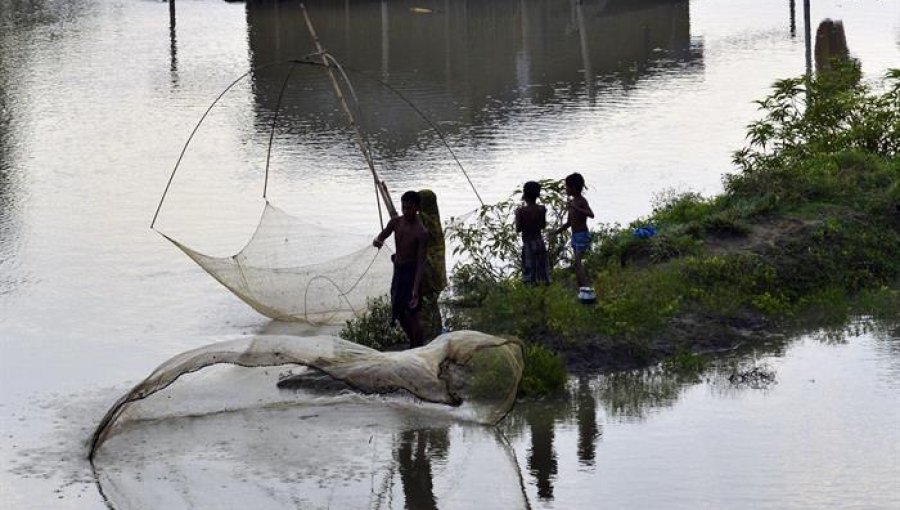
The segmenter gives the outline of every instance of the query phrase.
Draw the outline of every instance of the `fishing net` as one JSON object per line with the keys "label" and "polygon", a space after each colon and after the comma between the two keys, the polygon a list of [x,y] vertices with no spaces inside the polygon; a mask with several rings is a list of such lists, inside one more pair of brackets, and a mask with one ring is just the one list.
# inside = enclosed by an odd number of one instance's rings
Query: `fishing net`
{"label": "fishing net", "polygon": [[[202,254],[171,238],[167,238],[222,284],[260,313],[277,320],[308,322],[312,324],[339,324],[365,311],[368,298],[386,294],[390,287],[392,268],[389,248],[379,250],[371,246],[371,238],[343,235],[339,238],[332,232],[306,224],[267,202],[258,226],[246,246],[233,256],[215,257]],[[321,262],[322,256],[333,254],[335,246],[359,246],[363,247],[344,255]]]}
{"label": "fishing net", "polygon": [[504,416],[513,403],[523,367],[522,343],[471,331],[445,333],[426,347],[399,352],[380,352],[334,337],[259,336],[215,343],[182,354],[167,361],[115,403],[95,431],[91,456],[100,485],[112,508],[412,508],[526,508],[514,454],[492,424]]}
{"label": "fishing net", "polygon": [[[382,352],[332,336],[301,337],[286,335],[263,335],[211,344],[176,356],[159,367],[113,406],[98,426],[92,446],[93,452],[118,428],[131,422],[157,419],[180,414],[214,413],[261,403],[273,394],[272,402],[294,402],[294,397],[285,399],[284,392],[270,393],[277,383],[245,386],[239,394],[204,395],[200,398],[178,392],[190,391],[191,385],[174,384],[182,377],[213,365],[226,364],[248,367],[271,367],[285,365],[297,365],[304,368],[303,377],[296,378],[298,387],[311,380],[310,371],[332,382],[344,384],[354,394],[406,394],[419,401],[452,406],[470,420],[493,424],[504,416],[513,403],[523,367],[522,347],[520,341],[497,337],[474,331],[455,331],[440,336],[426,346],[399,352]],[[286,378],[278,383],[283,387],[291,386],[293,378]]]}

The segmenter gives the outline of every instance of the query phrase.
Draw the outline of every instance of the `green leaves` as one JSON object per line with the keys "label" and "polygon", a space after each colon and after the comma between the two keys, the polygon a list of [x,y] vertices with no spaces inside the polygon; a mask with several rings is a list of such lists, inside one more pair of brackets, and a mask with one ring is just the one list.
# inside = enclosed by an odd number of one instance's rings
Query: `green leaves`
{"label": "green leaves", "polygon": [[[775,82],[771,96],[756,102],[764,113],[764,117],[747,126],[747,146],[733,154],[733,162],[746,174],[750,175],[765,170],[790,167],[814,155],[833,154],[849,150],[861,150],[883,157],[895,157],[900,151],[900,69],[891,69],[885,75],[882,92],[874,93],[861,80],[859,63],[851,61],[835,61],[832,71],[822,73],[808,82],[803,78],[786,79]],[[726,186],[733,191],[734,175],[726,178]]]}
{"label": "green leaves", "polygon": [[[509,198],[496,204],[483,206],[474,214],[458,218],[451,218],[445,228],[445,233],[453,246],[452,253],[461,259],[453,268],[451,279],[458,299],[479,302],[484,285],[497,283],[505,279],[518,276],[521,272],[520,245],[519,235],[515,230],[515,211],[521,204],[521,189],[516,189]],[[551,267],[558,265],[567,257],[566,246],[568,233],[555,236],[549,235],[563,223],[566,212],[566,198],[564,184],[559,180],[539,180],[542,190],[539,201],[547,207],[547,224],[545,235]]]}

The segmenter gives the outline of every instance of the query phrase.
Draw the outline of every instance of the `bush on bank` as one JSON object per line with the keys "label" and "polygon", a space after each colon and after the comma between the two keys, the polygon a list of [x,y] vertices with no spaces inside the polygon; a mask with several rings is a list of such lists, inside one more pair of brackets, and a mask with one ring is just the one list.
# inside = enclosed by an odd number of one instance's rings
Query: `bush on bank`
{"label": "bush on bank", "polygon": [[[544,287],[529,287],[518,283],[518,247],[511,219],[502,215],[513,208],[517,197],[483,208],[479,216],[463,227],[451,224],[448,232],[463,254],[473,255],[454,269],[454,302],[464,310],[456,320],[467,327],[499,334],[514,334],[528,340],[561,339],[563,347],[597,337],[637,347],[677,319],[691,314],[727,322],[730,318],[756,316],[770,322],[789,318],[828,299],[844,299],[862,290],[894,285],[900,278],[900,130],[900,70],[889,70],[878,91],[859,80],[859,67],[849,62],[837,71],[808,81],[801,78],[778,81],[771,95],[759,102],[762,119],[748,126],[748,146],[733,155],[739,172],[724,176],[725,193],[709,198],[692,193],[663,196],[651,215],[627,226],[605,225],[593,231],[600,244],[586,256],[585,265],[595,284],[598,300],[594,307],[584,307],[575,300],[573,279],[563,253],[555,256],[554,284]],[[634,228],[653,224],[659,235],[646,239],[633,236]],[[562,212],[562,199],[551,190],[548,207]]]}
{"label": "bush on bank", "polygon": [[[748,145],[733,155],[739,172],[724,176],[724,193],[711,198],[692,193],[661,195],[652,214],[626,225],[601,225],[592,232],[598,242],[584,260],[597,292],[596,306],[582,306],[575,298],[575,285],[566,250],[567,234],[549,238],[548,247],[554,269],[552,285],[527,287],[519,282],[519,241],[513,226],[513,212],[518,203],[520,190],[501,203],[484,206],[473,217],[450,219],[445,232],[463,260],[451,271],[451,329],[469,328],[496,334],[516,335],[530,343],[522,394],[539,395],[556,389],[560,372],[542,343],[560,350],[578,350],[580,345],[598,339],[638,360],[656,359],[649,341],[690,316],[722,324],[747,321],[747,316],[771,324],[797,316],[812,308],[838,307],[850,297],[886,289],[890,302],[897,302],[895,288],[900,276],[900,71],[889,70],[878,89],[861,81],[858,66],[850,61],[833,72],[808,81],[802,78],[777,81],[770,96],[758,102],[763,117],[748,126]],[[377,311],[348,325],[341,336],[365,344],[394,333],[383,332]],[[542,201],[549,207],[548,232],[564,222],[565,195],[560,181],[543,181]],[[632,230],[645,225],[655,226],[657,236],[638,239]]]}

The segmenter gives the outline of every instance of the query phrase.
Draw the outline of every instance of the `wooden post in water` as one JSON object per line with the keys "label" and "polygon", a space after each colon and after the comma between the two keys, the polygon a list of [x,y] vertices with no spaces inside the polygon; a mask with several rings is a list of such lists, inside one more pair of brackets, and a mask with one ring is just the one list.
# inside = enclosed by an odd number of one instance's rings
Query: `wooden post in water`
{"label": "wooden post in water", "polygon": [[382,73],[382,80],[388,81],[389,77],[390,45],[389,36],[389,17],[388,4],[386,0],[381,0],[381,33]]}
{"label": "wooden post in water", "polygon": [[789,6],[790,10],[789,23],[791,38],[795,37],[796,33],[796,25],[795,6],[796,0],[789,0]]}
{"label": "wooden post in water", "polygon": [[804,21],[806,68],[806,75],[807,81],[811,78],[812,68],[812,47],[811,32],[810,9],[810,0],[803,0],[804,4]]}
{"label": "wooden post in water", "polygon": [[391,218],[398,216],[385,182],[378,176],[371,153],[360,128],[347,103],[343,92],[334,73],[333,65],[329,60],[329,56],[321,44],[304,4],[301,1],[300,5],[306,24],[322,62],[327,71],[339,103],[347,116],[349,124],[354,131],[356,141],[372,173],[376,187]]}
{"label": "wooden post in water", "polygon": [[176,26],[176,19],[175,0],[169,0],[170,30],[170,72],[173,85],[177,85],[178,80],[177,77],[177,49]]}
{"label": "wooden post in water", "polygon": [[574,0],[574,4],[580,43],[583,71],[585,79],[585,84],[589,99],[594,99],[593,78],[593,74],[588,43],[588,38],[582,5],[582,0]]}

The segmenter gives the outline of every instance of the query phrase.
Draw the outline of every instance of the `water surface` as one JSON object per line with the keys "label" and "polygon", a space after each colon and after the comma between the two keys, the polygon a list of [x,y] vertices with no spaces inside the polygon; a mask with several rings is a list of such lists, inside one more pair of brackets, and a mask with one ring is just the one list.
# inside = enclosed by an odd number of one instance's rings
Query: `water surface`
{"label": "water surface", "polygon": [[[0,461],[0,499],[7,508],[103,508],[83,458],[83,441],[110,403],[167,358],[225,335],[294,330],[261,317],[223,289],[148,227],[181,146],[211,101],[240,74],[249,73],[211,113],[180,168],[156,226],[190,244],[220,256],[242,247],[262,208],[263,173],[279,89],[286,66],[257,67],[312,51],[294,3],[177,0],[176,5],[146,0],[11,0],[0,2]],[[756,108],[751,101],[762,97],[773,80],[805,72],[804,16],[787,1],[536,1],[448,2],[312,2],[308,7],[324,43],[350,67],[400,89],[439,124],[486,202],[502,199],[525,180],[582,171],[590,187],[588,197],[601,222],[627,222],[652,210],[654,196],[674,188],[715,194]],[[889,480],[897,478],[896,334],[886,339],[850,338],[846,345],[827,347],[805,341],[781,359],[786,366],[814,357],[816,383],[789,384],[783,372],[776,389],[705,397],[709,385],[691,385],[674,407],[650,408],[642,421],[610,414],[598,402],[595,412],[599,433],[592,470],[580,463],[570,421],[552,414],[537,436],[552,434],[556,476],[528,466],[530,432],[510,430],[532,504],[561,508],[584,507],[598,497],[632,506],[667,501],[696,506],[747,507],[750,496],[775,507],[779,497],[792,506],[849,506],[864,489],[874,494],[870,507],[897,505]],[[307,69],[290,80],[275,128],[268,192],[274,204],[329,229],[371,235],[379,228],[370,177],[336,111],[323,76]],[[471,211],[479,202],[437,138],[399,101],[367,77],[355,79],[380,168],[394,193],[427,186],[437,190],[445,217]],[[843,19],[850,48],[871,80],[900,62],[900,4],[896,1],[816,1],[810,14],[814,24],[826,17]],[[812,393],[838,376],[851,390]],[[747,429],[759,412],[769,417],[756,429]],[[697,421],[718,423],[697,429]],[[690,412],[708,405],[708,414]]]}

